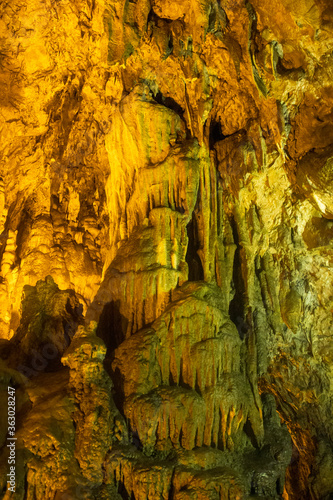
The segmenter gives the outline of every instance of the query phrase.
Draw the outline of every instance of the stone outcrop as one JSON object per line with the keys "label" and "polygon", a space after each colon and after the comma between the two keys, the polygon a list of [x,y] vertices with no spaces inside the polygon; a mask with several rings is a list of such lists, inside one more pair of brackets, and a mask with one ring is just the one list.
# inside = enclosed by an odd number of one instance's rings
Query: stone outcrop
{"label": "stone outcrop", "polygon": [[[5,403],[0,411],[0,490],[3,499],[54,500],[84,499],[187,500],[244,499],[329,500],[333,494],[332,373],[332,317],[333,155],[332,88],[333,14],[331,0],[188,0],[172,1],[150,0],[14,0],[0,4],[0,303],[0,391]],[[7,488],[8,463],[6,398],[8,385],[16,389],[16,489],[14,496]]]}

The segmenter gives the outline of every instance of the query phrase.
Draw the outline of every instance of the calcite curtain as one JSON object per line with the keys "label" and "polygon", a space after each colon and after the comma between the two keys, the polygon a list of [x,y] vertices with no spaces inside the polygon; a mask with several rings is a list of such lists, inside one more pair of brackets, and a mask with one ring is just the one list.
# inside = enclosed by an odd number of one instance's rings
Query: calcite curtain
{"label": "calcite curtain", "polygon": [[0,385],[0,496],[6,500],[241,500],[245,499],[326,500],[333,499],[333,318],[333,112],[333,2],[329,0],[2,0],[0,4]]}

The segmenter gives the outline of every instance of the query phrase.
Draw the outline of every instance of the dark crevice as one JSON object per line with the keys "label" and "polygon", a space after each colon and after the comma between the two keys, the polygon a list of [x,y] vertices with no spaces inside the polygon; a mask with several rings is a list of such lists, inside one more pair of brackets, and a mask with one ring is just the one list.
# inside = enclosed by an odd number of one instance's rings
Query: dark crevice
{"label": "dark crevice", "polygon": [[83,320],[83,304],[79,303],[79,305],[74,305],[74,308],[72,305],[70,300],[68,298],[66,305],[66,311],[73,316],[76,317],[80,318],[80,320]]}
{"label": "dark crevice", "polygon": [[111,367],[114,357],[109,358],[105,358],[103,365],[105,370],[108,374],[113,383],[114,390],[113,393],[113,399],[115,404],[121,415],[125,418],[124,408],[124,404],[125,398],[123,387],[123,377],[118,367],[113,372]]}
{"label": "dark crevice", "polygon": [[104,342],[109,352],[113,352],[124,340],[128,321],[125,317],[121,315],[119,308],[120,308],[120,301],[111,301],[105,305],[101,314],[97,328],[96,332],[97,336],[101,338]]}
{"label": "dark crevice", "polygon": [[210,149],[213,149],[214,145],[218,142],[225,139],[226,138],[230,136],[228,135],[224,135],[222,131],[222,129],[220,121],[214,120],[212,120],[210,124],[209,135],[209,145]]}
{"label": "dark crevice", "polygon": [[131,498],[128,493],[123,482],[121,481],[119,481],[118,486],[118,493],[121,497],[124,500],[130,500]]}
{"label": "dark crevice", "polygon": [[184,111],[183,109],[173,98],[164,96],[163,95],[159,90],[154,96],[154,99],[157,103],[162,105],[172,110],[178,114],[183,119]]}
{"label": "dark crevice", "polygon": [[172,32],[170,32],[168,40],[168,44],[166,53],[164,59],[165,59],[171,55],[173,51],[174,46],[173,41],[173,36]]}
{"label": "dark crevice", "polygon": [[181,427],[179,434],[179,445],[182,446],[183,433],[183,429]]}
{"label": "dark crevice", "polygon": [[168,494],[168,500],[172,500],[173,499],[175,495],[175,491],[173,483],[174,482],[175,470],[173,468],[172,475],[170,482],[170,488]]}
{"label": "dark crevice", "polygon": [[243,428],[245,433],[249,438],[253,447],[257,449],[258,449],[259,446],[258,445],[257,439],[253,430],[253,428],[249,419],[248,418]]}
{"label": "dark crevice", "polygon": [[24,495],[23,500],[27,500],[28,499],[29,485],[27,475],[27,473],[25,473],[24,476],[24,481],[23,479],[24,487],[24,493],[25,491]]}
{"label": "dark crevice", "polygon": [[181,206],[177,207],[179,206],[175,206],[175,211],[183,215],[185,213],[185,209]]}
{"label": "dark crevice", "polygon": [[200,244],[196,219],[194,213],[192,218],[187,226],[187,230],[188,242],[187,251],[185,259],[188,266],[188,281],[199,281],[204,279],[204,273],[202,264],[199,255],[197,253],[200,247]]}
{"label": "dark crevice", "polygon": [[[234,241],[236,245],[236,249],[234,257],[233,274],[234,296],[229,305],[229,314],[231,319],[237,326],[241,325],[246,324],[245,319],[245,286],[242,272],[241,253],[240,255],[241,248],[239,242],[239,238],[235,221],[232,218],[231,223],[232,228]],[[239,331],[240,337],[244,336],[245,332]]]}
{"label": "dark crevice", "polygon": [[[254,265],[254,269],[256,277],[260,284],[261,278],[261,274],[264,270],[263,265],[263,259],[258,254],[255,258]],[[262,299],[264,300],[264,298],[262,295]]]}
{"label": "dark crevice", "polygon": [[141,451],[143,450],[143,446],[141,440],[140,441],[139,435],[137,431],[134,431],[130,428],[129,432],[130,436],[131,444],[134,445],[137,450]]}
{"label": "dark crevice", "polygon": [[115,391],[114,396],[114,401],[121,414],[124,402],[123,385],[123,381],[121,373],[118,367],[114,372],[111,367],[114,357],[114,350],[124,341],[128,321],[120,312],[119,308],[120,304],[119,301],[111,301],[105,305],[100,316],[100,317],[96,331],[96,335],[103,340],[106,346],[107,350],[103,365],[105,370],[113,381]]}
{"label": "dark crevice", "polygon": [[169,386],[176,386],[177,384],[173,377],[173,376],[170,370],[169,377]]}
{"label": "dark crevice", "polygon": [[276,482],[276,490],[279,495],[283,494],[283,486],[282,486],[280,478],[278,478]]}

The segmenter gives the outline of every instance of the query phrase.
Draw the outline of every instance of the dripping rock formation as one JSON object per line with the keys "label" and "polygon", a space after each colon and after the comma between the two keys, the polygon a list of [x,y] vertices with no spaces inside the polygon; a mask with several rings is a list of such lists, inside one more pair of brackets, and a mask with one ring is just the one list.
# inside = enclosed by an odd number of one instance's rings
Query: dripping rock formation
{"label": "dripping rock formation", "polygon": [[[333,269],[333,0],[12,0],[0,2],[0,374],[1,396],[0,423],[0,497],[6,500],[261,500],[329,500],[333,498]],[[8,387],[15,396],[15,406],[9,406]],[[10,469],[9,460],[13,453],[15,465]]]}

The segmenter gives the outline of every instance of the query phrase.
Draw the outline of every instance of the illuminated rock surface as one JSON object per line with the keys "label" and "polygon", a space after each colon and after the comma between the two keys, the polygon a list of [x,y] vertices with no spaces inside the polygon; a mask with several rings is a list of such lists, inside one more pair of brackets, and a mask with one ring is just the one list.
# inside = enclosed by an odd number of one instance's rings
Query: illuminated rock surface
{"label": "illuminated rock surface", "polygon": [[[101,499],[170,500],[260,499],[327,500],[333,498],[332,334],[333,290],[333,85],[333,8],[330,0],[179,0],[49,0],[13,1],[0,4],[0,226],[0,315],[1,388],[1,498],[37,500]],[[7,455],[7,384],[16,387],[16,494],[6,493]]]}

